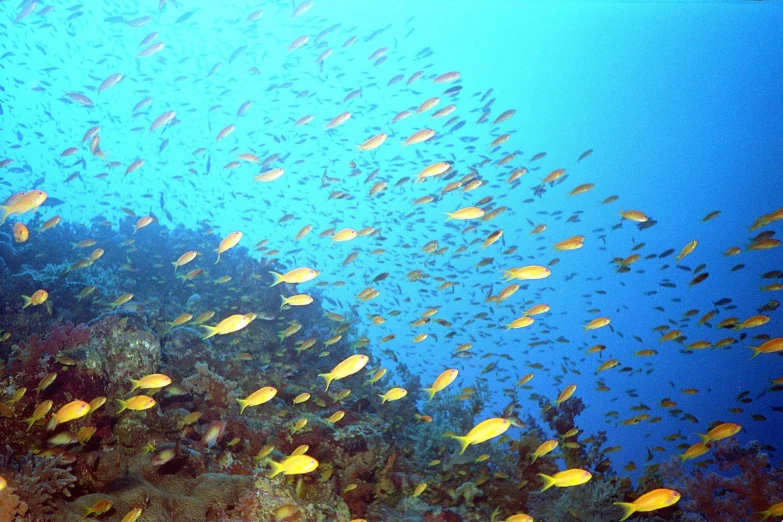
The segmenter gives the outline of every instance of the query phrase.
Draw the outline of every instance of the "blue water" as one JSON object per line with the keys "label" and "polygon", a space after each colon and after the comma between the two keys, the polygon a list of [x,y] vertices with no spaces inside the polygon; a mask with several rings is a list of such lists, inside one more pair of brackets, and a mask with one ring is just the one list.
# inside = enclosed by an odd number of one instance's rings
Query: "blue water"
{"label": "blue water", "polygon": [[[503,392],[539,362],[530,390],[515,391],[521,414],[540,415],[530,392],[552,399],[570,383],[588,407],[577,423],[588,434],[607,429],[610,445],[622,445],[613,462],[643,464],[649,446],[664,445],[663,460],[680,451],[662,437],[680,431],[690,444],[715,421],[741,423],[740,440],[776,444],[783,429],[778,394],[765,392],[783,371],[779,353],[749,359],[753,335],[781,336],[780,312],[729,349],[684,352],[684,344],[659,342],[655,326],[680,322],[687,310],[699,310],[682,329],[688,343],[702,339],[712,342],[741,333],[715,328],[718,321],[734,315],[742,321],[779,294],[760,291],[762,273],[783,268],[783,250],[745,251],[753,235],[764,230],[781,231],[780,221],[749,233],[753,220],[783,206],[783,9],[779,2],[400,2],[315,2],[308,12],[292,20],[289,1],[258,5],[265,15],[253,23],[245,20],[253,9],[240,2],[169,2],[161,12],[152,1],[139,10],[133,2],[105,2],[80,8],[58,5],[44,17],[34,13],[14,26],[20,7],[17,2],[0,2],[1,159],[14,159],[0,174],[4,196],[28,189],[41,176],[39,187],[64,204],[43,209],[43,218],[57,214],[67,221],[107,220],[118,224],[125,206],[140,215],[155,213],[166,227],[209,225],[220,236],[241,229],[245,248],[267,238],[283,267],[311,266],[321,271],[322,294],[333,301],[330,311],[357,315],[380,364],[392,367],[376,347],[379,339],[394,332],[397,339],[385,344],[427,384],[445,367],[460,369],[454,388],[471,387],[489,362],[498,366],[483,376],[491,391],[484,418],[512,400]],[[439,193],[446,180],[393,186],[435,161],[453,161],[459,177],[475,169],[486,184],[471,193],[451,192],[430,205],[414,206],[415,198]],[[533,282],[499,307],[483,302],[489,290],[500,291],[502,269],[549,262],[559,257],[548,279]],[[474,204],[486,195],[510,209],[491,222],[446,222],[444,213]],[[223,167],[248,151],[263,159],[277,153],[285,175],[271,183],[254,183],[253,176],[267,169],[246,161],[233,170]],[[334,245],[317,235],[329,227],[377,228],[381,234]],[[693,272],[675,268],[674,256],[693,238],[700,244],[682,264],[692,269],[704,262],[709,279],[689,289]],[[507,332],[503,327],[536,302],[552,307],[529,328]],[[116,168],[91,155],[81,136],[93,125],[100,125],[100,147]],[[658,223],[645,231],[619,218],[620,209],[640,209]],[[139,42],[152,31],[167,45],[159,54],[138,60]],[[431,114],[451,102],[464,126],[453,132]],[[392,124],[393,116],[434,96],[442,96],[436,108]],[[643,241],[642,258],[629,273],[617,274],[612,258],[628,256]],[[663,422],[621,426],[640,402]],[[409,326],[432,306],[454,326]],[[567,179],[538,196],[532,191],[555,168],[566,168]],[[673,416],[657,405],[666,396],[699,420],[697,424]],[[587,236],[583,249],[555,253],[552,244],[577,234]],[[708,327],[695,321],[728,296],[737,309],[721,311]],[[424,127],[437,131],[428,143],[401,148],[402,140]],[[622,363],[599,376],[611,391],[596,392],[596,367],[611,357]],[[175,110],[178,123],[149,132],[151,121],[167,110]],[[390,136],[373,152],[357,152],[357,145],[381,131]],[[599,314],[611,318],[611,327],[585,334],[583,326]],[[91,109],[71,102],[63,93],[80,91],[95,102]],[[432,84],[433,76],[453,70],[461,74],[458,83]],[[98,94],[100,82],[117,71],[126,77],[117,85]],[[481,252],[481,242],[495,229],[503,229],[503,240]],[[353,117],[329,133],[323,125],[345,110]],[[452,358],[456,346],[472,341],[473,358]],[[431,239],[449,250],[437,257],[420,250]],[[530,168],[517,187],[505,182],[512,169]],[[364,304],[355,295],[372,285],[382,294]],[[132,19],[151,15],[150,23],[135,28],[109,18]],[[370,198],[369,189],[378,180],[389,182],[384,194]],[[412,284],[404,276],[417,268],[430,276]],[[308,44],[289,53],[288,46],[301,35],[310,36]],[[596,184],[588,194],[567,197],[581,183]],[[507,108],[517,114],[495,127],[491,122]],[[511,139],[494,151],[488,143],[505,132]],[[368,57],[384,46],[386,61],[376,66]],[[748,389],[754,403],[740,406],[734,397]],[[528,221],[549,226],[544,234],[533,237]],[[133,106],[149,95],[155,101],[134,115]],[[656,357],[634,357],[634,350],[658,349]],[[314,61],[327,47],[334,50],[320,68]],[[595,343],[608,346],[601,355],[584,353]],[[125,176],[126,167],[141,157],[145,165]],[[643,259],[671,248],[676,252],[666,259]],[[293,238],[308,223],[314,230],[299,242]],[[425,75],[408,88],[405,80],[420,69]],[[494,164],[511,151],[518,154],[509,165]],[[237,129],[218,142],[219,131],[232,123]],[[731,245],[744,249],[735,257],[721,255]],[[476,123],[490,99],[489,122]],[[441,94],[455,84],[463,89],[454,97]],[[240,118],[236,110],[249,99],[254,103]],[[318,48],[316,34],[339,23],[322,40]],[[351,251],[360,254],[353,264],[341,266]],[[391,371],[384,386],[403,384]],[[718,209],[720,217],[702,224],[702,217]],[[382,283],[370,283],[382,271],[392,274]],[[382,326],[369,324],[376,313],[387,320]],[[411,340],[422,331],[431,337],[414,345]],[[568,339],[530,348],[532,339],[550,341]],[[455,281],[454,289],[436,290],[443,281]],[[80,149],[74,156],[60,157],[68,146]],[[294,122],[309,114],[311,123],[295,127]],[[347,102],[344,97],[358,88],[362,95]],[[321,185],[323,173],[340,181]],[[617,203],[601,204],[610,195],[620,195]],[[484,257],[494,258],[486,267],[475,266]],[[359,37],[354,46],[341,47],[352,36]],[[387,87],[397,73],[406,79]],[[677,288],[659,286],[667,277]],[[328,199],[337,190],[349,197]],[[565,220],[580,211],[578,223]]]}

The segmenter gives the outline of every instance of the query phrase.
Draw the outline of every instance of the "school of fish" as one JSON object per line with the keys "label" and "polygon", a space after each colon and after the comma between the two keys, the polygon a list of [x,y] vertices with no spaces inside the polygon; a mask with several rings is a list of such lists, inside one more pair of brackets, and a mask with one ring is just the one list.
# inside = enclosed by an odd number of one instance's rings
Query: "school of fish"
{"label": "school of fish", "polygon": [[[195,317],[182,306],[181,315],[169,318],[171,327],[198,325],[218,349],[256,321],[278,321],[281,339],[295,338],[297,355],[313,347],[327,351],[351,327],[364,333],[352,354],[326,373],[313,372],[306,389],[287,408],[315,399],[340,380],[343,401],[353,388],[372,384],[379,404],[406,404],[413,425],[440,413],[429,405],[441,393],[467,399],[481,386],[492,390],[492,405],[513,404],[501,414],[487,415],[467,433],[450,432],[438,443],[459,454],[487,444],[508,443],[524,429],[520,411],[538,411],[538,397],[558,409],[589,386],[608,399],[586,403],[605,414],[610,443],[616,430],[632,430],[638,448],[656,446],[659,460],[677,453],[683,463],[709,454],[713,442],[738,435],[748,422],[765,422],[763,414],[750,412],[751,396],[783,384],[783,378],[742,393],[716,418],[702,418],[692,396],[709,396],[711,391],[668,379],[666,366],[691,363],[699,350],[719,360],[725,351],[746,351],[750,373],[756,364],[777,364],[783,348],[776,296],[783,288],[783,272],[770,265],[781,260],[776,230],[783,219],[783,207],[747,211],[748,234],[722,246],[723,257],[702,255],[720,224],[721,210],[709,211],[701,222],[677,224],[692,240],[682,243],[657,236],[656,208],[642,208],[622,199],[622,187],[605,186],[590,165],[594,150],[576,150],[570,159],[524,152],[524,122],[480,80],[433,64],[431,49],[410,50],[389,27],[374,31],[331,20],[327,2],[276,3],[260,11],[238,5],[227,10],[238,34],[219,34],[202,49],[183,46],[183,29],[205,14],[164,0],[154,14],[129,18],[115,1],[96,7],[108,36],[97,47],[74,28],[89,6],[51,6],[32,0],[0,9],[13,22],[2,27],[13,39],[0,44],[1,60],[36,72],[23,83],[33,101],[0,97],[2,119],[27,111],[0,153],[1,230],[34,257],[36,237],[70,220],[96,218],[109,227],[130,216],[135,224],[125,246],[154,227],[185,225],[204,237],[179,246],[180,258],[151,260],[189,285],[223,284],[227,296],[240,297],[244,292],[221,267],[234,248],[245,247],[262,260],[255,275],[280,291],[280,312],[270,319],[245,301],[240,311],[214,302],[212,315]],[[81,397],[55,405],[45,395],[57,372],[40,381],[36,405],[26,413],[27,430],[45,425],[49,431],[86,417],[110,399],[120,416],[158,407],[155,394],[176,382],[164,374],[137,375],[131,382],[131,397]],[[302,339],[297,322],[285,320],[288,309],[311,306],[319,295],[336,327],[322,338]],[[637,499],[616,499],[624,520],[636,513],[664,509],[679,502],[681,494],[662,485]],[[314,473],[322,463],[303,452],[278,460],[260,456],[271,477]],[[731,288],[710,285],[710,274],[736,272],[743,285],[758,287],[755,309],[736,308]],[[279,393],[260,377],[258,388],[237,401],[235,415],[258,415]],[[105,250],[87,236],[73,246],[73,264],[62,277],[100,263]],[[45,31],[64,32],[81,63],[75,70],[49,56]],[[578,487],[592,479],[589,470],[567,468],[553,475],[539,474],[540,489]],[[428,386],[412,397],[390,369],[399,360],[406,360]],[[48,306],[59,297],[45,288],[31,288],[18,305],[29,311]],[[54,432],[49,444],[86,443],[92,432],[85,426],[76,432]],[[653,443],[646,429],[665,419],[677,423],[674,436]],[[530,456],[533,461],[577,440],[571,436],[546,441]],[[108,309],[120,309],[135,296],[131,292],[102,296]],[[635,288],[635,276],[657,270],[659,288]],[[204,446],[218,442],[226,424],[204,426]],[[614,396],[629,396],[641,402],[630,411],[612,410]],[[635,293],[634,302],[613,303],[612,288]],[[345,412],[325,410],[324,419],[337,430]],[[659,386],[638,388],[633,379],[653,374]],[[636,323],[650,308],[659,314],[659,324]],[[112,508],[104,502],[93,505],[87,515],[98,516]],[[534,520],[525,513],[506,513],[505,522]],[[769,499],[768,517],[782,513],[783,507]],[[121,519],[130,522],[142,516],[142,505]],[[287,268],[283,274],[263,268],[273,261]],[[36,213],[45,223],[34,230],[27,227]],[[692,294],[707,306],[685,308]],[[587,217],[606,226],[591,229],[582,224]],[[411,496],[426,495],[427,483],[420,483]],[[255,89],[239,93],[237,77]],[[82,289],[79,301],[95,292],[95,286]],[[303,418],[292,429],[293,435],[308,423]],[[220,240],[209,252],[207,235]],[[8,408],[22,397],[5,397]],[[662,252],[646,244],[668,244]],[[186,423],[198,423],[198,411]]]}

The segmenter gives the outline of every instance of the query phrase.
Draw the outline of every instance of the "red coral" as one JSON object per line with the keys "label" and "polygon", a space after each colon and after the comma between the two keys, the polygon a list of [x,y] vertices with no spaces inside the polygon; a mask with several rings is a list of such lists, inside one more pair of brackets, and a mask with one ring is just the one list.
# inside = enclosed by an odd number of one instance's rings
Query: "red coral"
{"label": "red coral", "polygon": [[90,328],[83,324],[74,326],[70,321],[63,325],[54,322],[48,336],[44,340],[34,333],[27,341],[22,341],[12,355],[10,363],[10,375],[24,374],[30,376],[35,375],[44,361],[62,350],[84,345],[90,342],[91,336]]}
{"label": "red coral", "polygon": [[723,522],[742,522],[761,519],[759,512],[767,508],[777,491],[783,490],[783,475],[769,464],[769,457],[755,441],[744,448],[734,439],[714,443],[713,452],[720,473],[694,468],[689,474],[676,460],[661,465],[661,472],[666,482],[682,493],[682,500],[678,506],[686,514],[698,515],[707,521],[719,520]]}

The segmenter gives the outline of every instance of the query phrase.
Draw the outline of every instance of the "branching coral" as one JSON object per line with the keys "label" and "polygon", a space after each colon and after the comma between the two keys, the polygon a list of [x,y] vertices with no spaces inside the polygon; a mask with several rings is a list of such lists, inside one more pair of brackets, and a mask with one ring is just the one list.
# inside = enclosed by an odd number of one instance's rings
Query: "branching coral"
{"label": "branching coral", "polygon": [[711,522],[717,520],[724,522],[744,522],[758,520],[762,518],[758,513],[777,501],[783,500],[780,493],[783,489],[783,472],[770,466],[768,455],[756,441],[744,447],[735,439],[728,439],[713,443],[712,454],[720,473],[695,467],[689,472],[674,457],[668,462],[661,464],[659,470],[667,486],[679,491],[682,495],[679,507],[689,520],[695,522]]}
{"label": "branching coral", "polygon": [[[0,456],[0,474],[6,479],[13,490],[13,494],[5,497],[4,504],[10,508],[24,512],[24,506],[32,520],[41,521],[51,519],[52,514],[65,497],[71,497],[70,491],[77,478],[70,473],[71,468],[63,464],[60,456],[43,458],[35,456],[31,452],[26,455],[17,455],[10,446],[6,446],[5,454]],[[12,496],[17,496],[19,500],[15,507]]]}

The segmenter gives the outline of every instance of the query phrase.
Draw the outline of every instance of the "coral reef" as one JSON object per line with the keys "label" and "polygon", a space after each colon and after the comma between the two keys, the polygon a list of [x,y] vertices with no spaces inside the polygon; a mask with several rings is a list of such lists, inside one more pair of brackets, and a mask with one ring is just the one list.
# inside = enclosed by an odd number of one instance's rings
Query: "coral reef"
{"label": "coral reef", "polygon": [[[38,521],[55,520],[53,514],[63,497],[69,498],[76,479],[71,473],[71,468],[63,463],[63,457],[38,457],[31,452],[25,455],[18,455],[10,446],[6,446],[5,451],[0,457],[0,475],[7,480],[9,487],[6,491],[0,492],[0,521],[5,517],[8,521],[34,520]],[[12,516],[16,512],[16,519]]]}
{"label": "coral reef", "polygon": [[708,522],[719,520],[727,522],[754,521],[763,519],[758,513],[766,509],[777,500],[783,500],[783,471],[772,466],[769,454],[755,441],[743,447],[735,438],[714,442],[711,452],[719,472],[695,467],[689,471],[675,458],[661,464],[658,469],[662,480],[670,487],[681,492],[683,498],[678,505],[683,514],[683,520],[690,522]]}
{"label": "coral reef", "polygon": [[238,385],[237,382],[231,381],[224,378],[209,369],[209,367],[206,363],[200,362],[194,365],[196,373],[182,380],[182,388],[189,393],[202,396],[204,400],[210,403],[217,408],[226,409],[230,404],[235,403],[239,396],[235,391]]}
{"label": "coral reef", "polygon": [[101,387],[104,395],[119,395],[129,390],[129,379],[152,373],[158,368],[160,357],[160,345],[157,335],[146,325],[142,315],[127,311],[118,311],[104,314],[88,324],[92,335],[89,343],[73,349],[65,349],[64,354],[78,361],[76,374],[78,378],[86,380],[97,379],[101,381]]}
{"label": "coral reef", "polygon": [[56,322],[51,324],[48,335],[42,339],[35,332],[26,340],[12,346],[9,361],[9,371],[17,381],[30,377],[40,377],[38,373],[45,370],[53,357],[65,350],[69,350],[89,344],[91,337],[91,331],[89,327],[83,324],[75,326],[69,322],[62,324]]}
{"label": "coral reef", "polygon": [[[0,495],[0,521],[44,520],[81,521],[87,507],[104,498],[113,504],[101,520],[118,520],[133,507],[145,508],[141,521],[346,521],[357,518],[406,522],[483,522],[497,517],[524,511],[543,521],[615,520],[621,511],[611,503],[660,486],[683,487],[682,512],[676,507],[654,515],[648,520],[708,520],[717,513],[732,513],[737,521],[766,506],[781,478],[753,448],[741,450],[729,443],[715,447],[720,470],[745,469],[736,477],[666,465],[641,481],[635,493],[629,480],[616,475],[605,450],[606,432],[573,435],[553,453],[532,462],[529,454],[544,441],[573,431],[585,404],[574,396],[556,408],[540,398],[542,423],[529,413],[522,423],[516,399],[499,415],[516,419],[515,426],[502,437],[469,447],[463,454],[446,433],[466,433],[482,418],[491,391],[485,381],[477,381],[470,395],[446,388],[429,402],[417,403],[422,382],[405,364],[397,364],[395,379],[408,391],[409,399],[380,405],[379,386],[361,386],[360,377],[334,383],[326,394],[313,380],[356,351],[372,355],[354,310],[339,320],[325,317],[322,305],[328,301],[313,289],[314,304],[280,312],[280,290],[269,288],[268,271],[276,266],[252,260],[244,248],[228,252],[219,268],[233,274],[238,286],[223,295],[217,283],[176,279],[178,274],[150,270],[144,252],[166,259],[177,259],[170,240],[185,242],[185,232],[179,229],[137,237],[131,249],[117,233],[67,226],[52,236],[64,242],[91,235],[124,254],[107,253],[95,267],[60,273],[74,262],[61,249],[44,258],[25,261],[18,254],[1,264],[0,326],[12,339],[0,347],[0,377],[7,402],[0,411],[0,429],[9,448],[0,462],[0,473],[10,484]],[[146,390],[157,402],[150,410],[118,412],[112,403],[49,433],[45,418],[28,428],[24,421],[44,399],[53,401],[53,410],[74,399],[127,399],[131,379],[158,372],[171,376],[173,383],[162,391]],[[195,316],[221,301],[229,310],[254,311],[260,316],[244,330],[206,340],[193,322],[172,328],[172,321],[185,310]],[[279,461],[303,446],[322,465],[310,475],[270,478],[265,458]],[[593,481],[579,487],[540,492],[538,473],[554,474],[562,468],[561,458],[568,467],[583,467],[593,472]],[[16,296],[29,291],[30,282],[51,284],[53,307],[21,311]],[[236,401],[263,386],[274,386],[279,391],[273,400],[240,413]],[[343,337],[325,350],[295,350],[302,339],[327,339],[337,332]],[[26,452],[44,450],[52,437],[70,438],[71,443],[48,451],[58,457],[38,457]],[[120,288],[135,295],[110,313],[105,310]],[[89,441],[74,443],[75,432],[95,428]],[[279,333],[294,323],[302,328],[295,336],[284,338]],[[57,373],[57,378],[45,389],[34,391],[42,378]],[[723,492],[729,505],[708,504],[715,492]],[[94,295],[75,299],[88,283],[97,285]],[[313,396],[291,408],[294,397],[306,391]],[[324,420],[340,409],[345,416],[333,425]],[[308,423],[294,434],[293,425],[302,418]],[[428,485],[419,497],[412,494],[422,482]],[[741,488],[744,479],[761,493]],[[219,430],[216,439],[207,441],[210,429]],[[201,249],[215,249],[210,237]],[[224,313],[206,322],[215,325]],[[698,490],[702,482],[713,488]]]}
{"label": "coral reef", "polygon": [[528,512],[535,515],[536,519],[540,519],[544,521],[588,520],[592,522],[614,522],[622,516],[622,510],[612,503],[623,497],[630,485],[617,478],[606,480],[596,480],[595,478],[586,484],[577,487],[563,488],[559,490],[555,488],[542,492],[533,492],[529,494]]}

